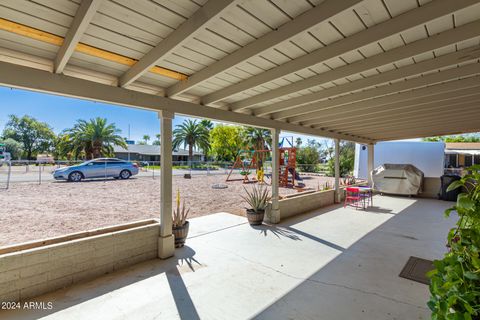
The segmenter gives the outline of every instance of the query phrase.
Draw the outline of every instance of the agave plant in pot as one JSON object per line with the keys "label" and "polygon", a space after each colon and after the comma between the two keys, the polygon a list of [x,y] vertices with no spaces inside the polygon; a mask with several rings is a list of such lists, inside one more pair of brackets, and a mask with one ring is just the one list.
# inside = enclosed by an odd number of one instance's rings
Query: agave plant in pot
{"label": "agave plant in pot", "polygon": [[260,186],[254,186],[251,191],[250,191],[245,188],[244,187],[246,195],[241,197],[246,201],[250,207],[246,209],[246,213],[248,221],[250,225],[261,225],[264,219],[265,211],[266,208],[270,199],[269,191],[266,187]]}
{"label": "agave plant in pot", "polygon": [[176,209],[173,210],[172,232],[175,238],[175,247],[178,248],[183,247],[187,238],[189,229],[189,222],[186,220],[188,216],[190,209],[186,209],[185,200],[183,200],[183,204],[181,205],[180,195],[180,191],[177,189],[176,204]]}

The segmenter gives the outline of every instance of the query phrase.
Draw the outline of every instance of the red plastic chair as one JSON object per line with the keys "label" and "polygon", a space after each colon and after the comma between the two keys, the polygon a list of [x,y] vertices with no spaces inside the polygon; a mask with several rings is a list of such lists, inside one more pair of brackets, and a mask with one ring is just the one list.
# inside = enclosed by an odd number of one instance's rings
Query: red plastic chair
{"label": "red plastic chair", "polygon": [[345,209],[347,205],[350,205],[354,206],[357,210],[359,207],[360,203],[362,200],[359,188],[349,187],[348,186],[345,190],[346,192],[344,206]]}

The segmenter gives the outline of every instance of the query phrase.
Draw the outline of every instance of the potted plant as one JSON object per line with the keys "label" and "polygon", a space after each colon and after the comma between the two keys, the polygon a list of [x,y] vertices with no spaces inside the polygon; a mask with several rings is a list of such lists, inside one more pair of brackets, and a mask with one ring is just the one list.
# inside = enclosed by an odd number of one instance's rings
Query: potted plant
{"label": "potted plant", "polygon": [[186,220],[188,216],[190,209],[186,209],[185,201],[184,199],[181,207],[180,200],[180,193],[177,189],[176,204],[176,209],[173,210],[173,215],[172,232],[175,238],[175,247],[178,248],[183,247],[187,238],[189,229],[189,222]]}
{"label": "potted plant", "polygon": [[268,189],[262,186],[254,186],[250,192],[245,188],[246,195],[241,197],[249,204],[250,208],[246,208],[246,213],[248,221],[250,225],[261,225],[264,219],[265,211],[269,201],[270,197]]}

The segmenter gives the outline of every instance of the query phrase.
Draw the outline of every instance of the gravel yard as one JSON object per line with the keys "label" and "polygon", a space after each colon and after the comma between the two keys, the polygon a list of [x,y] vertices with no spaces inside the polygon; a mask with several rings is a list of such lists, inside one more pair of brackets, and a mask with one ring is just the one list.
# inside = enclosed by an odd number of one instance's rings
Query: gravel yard
{"label": "gravel yard", "polygon": [[[2,207],[0,215],[0,246],[34,240],[144,219],[159,217],[160,178],[139,177],[126,180],[106,180],[86,181],[79,183],[55,182],[46,182],[40,185],[28,182],[11,184],[8,190],[0,189],[0,202]],[[240,181],[225,182],[226,175],[218,175],[193,175],[191,179],[185,179],[181,176],[174,176],[173,181],[174,190],[180,189],[181,195],[191,209],[191,217],[206,215],[218,212],[228,212],[234,214],[243,215],[245,203],[241,197],[244,186],[248,188],[253,184],[244,184]],[[303,176],[306,189],[315,190],[329,180],[333,185],[332,178],[313,176]],[[281,188],[280,193],[282,195],[298,192],[298,190]],[[212,185],[221,183],[229,186],[225,189],[213,189]]]}

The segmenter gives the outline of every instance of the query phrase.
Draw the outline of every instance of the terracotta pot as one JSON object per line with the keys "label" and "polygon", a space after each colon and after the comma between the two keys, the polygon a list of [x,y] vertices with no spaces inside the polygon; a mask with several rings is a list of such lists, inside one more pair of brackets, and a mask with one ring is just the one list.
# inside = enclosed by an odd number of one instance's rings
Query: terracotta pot
{"label": "terracotta pot", "polygon": [[264,210],[256,212],[255,211],[251,209],[247,209],[246,212],[248,221],[250,225],[260,225],[263,223],[265,211]]}
{"label": "terracotta pot", "polygon": [[187,220],[184,225],[172,228],[172,232],[175,238],[175,247],[178,248],[183,247],[187,238],[189,229],[189,223]]}

